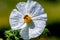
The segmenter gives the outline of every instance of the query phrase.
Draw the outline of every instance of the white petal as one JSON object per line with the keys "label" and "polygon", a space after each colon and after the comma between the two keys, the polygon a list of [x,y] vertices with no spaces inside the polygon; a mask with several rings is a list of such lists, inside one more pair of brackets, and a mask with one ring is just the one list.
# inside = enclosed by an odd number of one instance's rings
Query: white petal
{"label": "white petal", "polygon": [[27,27],[21,30],[20,33],[21,37],[24,39],[29,39],[37,37],[41,35],[46,25],[46,23],[47,22],[38,20],[36,21],[30,23],[32,24],[27,25]]}
{"label": "white petal", "polygon": [[32,0],[32,2],[29,9],[29,10],[31,17],[36,10],[37,8],[37,2],[33,2]]}
{"label": "white petal", "polygon": [[32,1],[29,8],[30,13],[33,17],[37,16],[41,14],[44,14],[43,7],[42,9],[41,5],[36,2],[34,2]]}
{"label": "white petal", "polygon": [[47,14],[42,14],[38,16],[32,18],[32,20],[36,20],[37,21],[38,20],[47,21]]}
{"label": "white petal", "polygon": [[[29,2],[27,2],[25,7],[26,11],[26,13],[28,13],[32,15],[31,13],[34,11],[35,11],[36,8],[36,5],[37,3],[33,1]],[[34,8],[35,8],[35,9],[34,9]]]}
{"label": "white petal", "polygon": [[32,16],[34,17],[44,14],[44,9],[40,7],[41,8],[36,9],[36,10],[33,14]]}
{"label": "white petal", "polygon": [[[11,13],[9,20],[10,24],[12,29],[14,30],[19,29],[17,28],[24,24],[23,18],[22,20],[23,14],[22,16],[20,12],[18,12],[15,8]],[[19,26],[18,27],[18,25],[19,25]]]}
{"label": "white petal", "polygon": [[27,2],[25,6],[25,7],[26,12],[24,13],[29,13],[30,11],[30,7],[32,3],[33,5],[33,1],[29,2]]}
{"label": "white petal", "polygon": [[30,24],[25,27],[25,28],[20,31],[20,34],[23,39],[30,39],[29,32],[29,27],[34,28],[34,23],[32,21]]}
{"label": "white petal", "polygon": [[29,29],[30,28],[26,27],[20,31],[21,38],[23,38],[25,40],[29,39]]}
{"label": "white petal", "polygon": [[37,20],[38,21],[34,21],[34,26],[35,24],[34,28],[29,28],[29,39],[37,37],[41,35],[46,25],[46,22],[45,21],[41,21]]}
{"label": "white petal", "polygon": [[21,2],[16,5],[16,6],[19,11],[23,14],[24,14],[26,9],[25,8],[26,3],[25,2]]}
{"label": "white petal", "polygon": [[[18,28],[21,29],[25,28],[28,25],[25,23],[23,25],[21,25],[21,27]],[[19,26],[20,26],[20,25]]]}

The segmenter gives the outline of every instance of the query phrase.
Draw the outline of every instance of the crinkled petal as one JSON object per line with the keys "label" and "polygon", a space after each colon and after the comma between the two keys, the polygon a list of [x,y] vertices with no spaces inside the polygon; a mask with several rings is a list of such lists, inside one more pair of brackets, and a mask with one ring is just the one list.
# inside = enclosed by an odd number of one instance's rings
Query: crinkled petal
{"label": "crinkled petal", "polygon": [[21,18],[23,17],[21,13],[15,9],[11,12],[11,14],[9,20],[11,27],[13,30],[19,29],[24,23],[23,19]]}
{"label": "crinkled petal", "polygon": [[19,11],[23,14],[24,14],[26,9],[25,8],[26,3],[25,2],[21,2],[16,5],[16,6]]}
{"label": "crinkled petal", "polygon": [[44,9],[42,8],[43,9],[38,8],[33,14],[32,17],[34,17],[44,14]]}
{"label": "crinkled petal", "polygon": [[37,21],[38,20],[47,21],[47,14],[42,14],[38,16],[32,18],[32,20],[36,20]]}
{"label": "crinkled petal", "polygon": [[37,8],[36,4],[37,6],[37,2],[31,1],[29,3],[29,0],[26,4],[25,8],[26,12],[24,12],[28,14],[28,12],[31,16],[34,11],[35,13],[35,9],[37,9]]}
{"label": "crinkled petal", "polygon": [[34,1],[30,1],[32,2],[27,2],[25,8],[26,8],[26,12],[24,13],[26,13],[33,17],[39,16],[43,14],[45,14],[44,10],[40,4]]}
{"label": "crinkled petal", "polygon": [[30,2],[28,1],[25,6],[25,12],[27,15],[30,11],[30,7],[32,3],[33,5],[33,1]]}
{"label": "crinkled petal", "polygon": [[25,28],[20,31],[20,34],[23,39],[29,39],[37,37],[42,34],[43,31],[46,25],[46,22],[45,21],[37,20],[38,21],[34,20],[34,22],[32,22]]}
{"label": "crinkled petal", "polygon": [[21,38],[23,38],[25,40],[29,39],[29,29],[30,28],[26,27],[20,31]]}
{"label": "crinkled petal", "polygon": [[26,39],[30,39],[29,32],[29,27],[33,29],[35,26],[33,22],[30,23],[30,24],[25,27],[25,28],[20,31],[20,33],[21,37],[25,40]]}
{"label": "crinkled petal", "polygon": [[34,38],[35,38],[41,35],[46,25],[46,22],[44,21],[36,20],[38,21],[34,21],[34,25],[36,25],[32,27],[34,27],[33,29],[30,25],[29,32],[29,39]]}
{"label": "crinkled petal", "polygon": [[42,7],[38,7],[38,9],[36,9],[36,10],[33,14],[32,16],[35,17],[41,15],[45,13],[43,8]]}
{"label": "crinkled petal", "polygon": [[43,14],[44,14],[44,10],[41,5],[34,1],[31,1],[28,8],[30,15],[33,17]]}

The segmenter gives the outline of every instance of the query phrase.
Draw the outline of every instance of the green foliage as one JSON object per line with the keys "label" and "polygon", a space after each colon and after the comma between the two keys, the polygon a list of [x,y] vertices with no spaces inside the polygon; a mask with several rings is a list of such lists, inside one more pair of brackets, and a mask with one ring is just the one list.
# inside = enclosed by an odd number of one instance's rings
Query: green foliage
{"label": "green foliage", "polygon": [[48,36],[49,30],[46,28],[45,28],[42,34],[44,36]]}
{"label": "green foliage", "polygon": [[5,32],[6,40],[20,40],[20,38],[19,31],[17,30],[8,30],[6,31]]}
{"label": "green foliage", "polygon": [[0,38],[0,40],[3,40],[3,38]]}

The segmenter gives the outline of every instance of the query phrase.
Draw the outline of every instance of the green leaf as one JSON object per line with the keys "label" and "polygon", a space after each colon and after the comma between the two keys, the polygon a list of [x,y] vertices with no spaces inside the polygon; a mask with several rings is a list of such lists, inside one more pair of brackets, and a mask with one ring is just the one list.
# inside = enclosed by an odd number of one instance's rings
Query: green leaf
{"label": "green leaf", "polygon": [[46,28],[45,28],[42,34],[42,35],[47,36],[48,36],[49,30]]}
{"label": "green leaf", "polygon": [[20,38],[19,31],[17,30],[8,30],[6,31],[5,32],[6,40],[20,40]]}

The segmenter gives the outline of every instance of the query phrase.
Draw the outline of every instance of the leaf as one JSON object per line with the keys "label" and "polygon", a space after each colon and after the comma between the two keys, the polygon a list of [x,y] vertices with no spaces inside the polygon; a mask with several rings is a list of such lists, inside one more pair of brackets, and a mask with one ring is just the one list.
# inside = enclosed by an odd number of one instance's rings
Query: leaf
{"label": "leaf", "polygon": [[50,31],[46,28],[45,28],[42,34],[42,35],[47,36],[48,36],[49,32]]}
{"label": "leaf", "polygon": [[20,38],[19,31],[17,30],[9,30],[5,31],[5,34],[6,40],[20,40]]}

